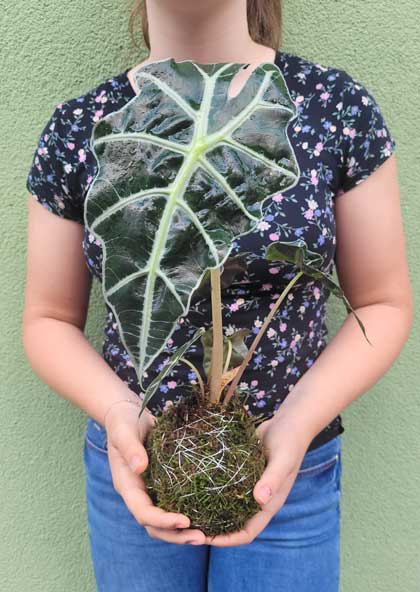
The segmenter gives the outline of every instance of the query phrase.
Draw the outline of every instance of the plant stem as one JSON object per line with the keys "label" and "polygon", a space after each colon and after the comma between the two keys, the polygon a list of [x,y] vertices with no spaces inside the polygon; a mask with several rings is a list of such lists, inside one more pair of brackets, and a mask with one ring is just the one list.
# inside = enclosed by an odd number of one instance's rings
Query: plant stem
{"label": "plant stem", "polygon": [[196,367],[190,361],[185,358],[181,357],[178,361],[183,362],[187,365],[193,370],[196,375],[197,379],[197,381],[199,384],[200,390],[204,399],[205,395],[205,390],[203,381]]}
{"label": "plant stem", "polygon": [[226,405],[231,399],[245,369],[250,361],[253,354],[268,326],[287,294],[295,283],[305,272],[301,270],[296,274],[282,292],[267,316],[261,328],[254,339],[245,356],[234,379],[231,384],[223,400],[223,404]]}
{"label": "plant stem", "polygon": [[210,401],[214,402],[218,402],[221,392],[221,380],[223,368],[223,336],[222,313],[220,271],[217,267],[217,269],[211,269],[211,291],[212,313],[213,343],[211,357],[211,365],[209,377],[210,395]]}

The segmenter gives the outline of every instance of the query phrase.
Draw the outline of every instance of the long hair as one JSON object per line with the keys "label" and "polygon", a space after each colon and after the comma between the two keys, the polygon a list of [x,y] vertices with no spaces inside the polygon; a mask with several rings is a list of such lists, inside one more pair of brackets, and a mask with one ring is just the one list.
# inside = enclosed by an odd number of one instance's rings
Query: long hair
{"label": "long hair", "polygon": [[[277,50],[282,40],[282,9],[281,0],[247,0],[247,14],[249,34],[254,42],[270,47]],[[142,36],[146,46],[150,51],[150,40],[149,36],[146,4],[146,0],[136,0],[129,18],[129,30],[132,41],[135,47],[140,47],[136,40],[135,36],[138,22],[140,22]]]}

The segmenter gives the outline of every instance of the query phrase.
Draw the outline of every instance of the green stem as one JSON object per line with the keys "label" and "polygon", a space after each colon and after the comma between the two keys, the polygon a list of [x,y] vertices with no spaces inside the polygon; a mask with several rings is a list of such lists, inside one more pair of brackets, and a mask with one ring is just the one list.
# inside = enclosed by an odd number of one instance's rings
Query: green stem
{"label": "green stem", "polygon": [[222,314],[221,289],[220,274],[220,269],[211,269],[211,291],[212,313],[213,342],[211,358],[211,365],[209,377],[210,395],[210,401],[217,403],[220,397],[221,385],[221,380],[223,368],[223,337]]}
{"label": "green stem", "polygon": [[225,364],[223,370],[223,374],[225,374],[228,370],[232,353],[233,349],[232,342],[229,340],[227,340],[227,349],[228,347]]}
{"label": "green stem", "polygon": [[268,326],[287,294],[295,283],[304,273],[303,271],[299,271],[292,279],[282,292],[267,316],[261,328],[254,339],[245,356],[234,379],[231,384],[223,400],[223,404],[227,405],[233,395],[242,375],[258,345]]}
{"label": "green stem", "polygon": [[178,360],[182,362],[183,362],[187,365],[193,370],[196,375],[203,398],[204,398],[205,394],[204,384],[199,372],[195,366],[188,360],[182,357]]}

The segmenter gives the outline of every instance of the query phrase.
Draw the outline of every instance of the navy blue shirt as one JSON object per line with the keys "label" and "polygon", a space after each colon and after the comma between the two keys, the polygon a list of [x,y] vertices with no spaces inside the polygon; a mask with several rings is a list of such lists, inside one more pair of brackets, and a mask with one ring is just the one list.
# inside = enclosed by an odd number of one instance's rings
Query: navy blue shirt
{"label": "navy blue shirt", "polygon": [[[222,293],[224,329],[226,336],[243,327],[252,331],[245,341],[249,345],[275,301],[297,270],[290,264],[265,261],[265,248],[273,241],[304,239],[309,249],[322,254],[324,271],[332,274],[335,262],[336,236],[334,209],[336,199],[346,199],[345,193],[364,180],[395,151],[395,143],[377,103],[369,90],[344,70],[319,64],[288,52],[278,51],[275,60],[283,75],[291,97],[297,107],[297,117],[290,122],[287,132],[301,171],[298,183],[290,189],[275,195],[264,203],[264,217],[255,231],[235,241],[232,255],[247,251],[247,271]],[[96,160],[89,146],[93,124],[102,117],[122,107],[136,95],[127,77],[128,68],[104,81],[84,94],[61,102],[55,108],[40,135],[27,179],[27,187],[35,199],[54,214],[84,225],[84,200],[97,170]],[[249,414],[271,416],[328,343],[325,308],[330,292],[318,281],[303,275],[293,287],[277,312],[242,377],[239,390]],[[198,296],[193,300],[190,312],[179,320],[175,331],[162,352],[148,369],[143,380],[146,385],[154,378],[170,355],[200,327],[211,325],[211,309],[209,296]],[[111,368],[137,395],[142,395],[133,363],[120,338],[117,323],[107,304],[102,355]],[[169,405],[176,403],[190,385],[196,383],[196,375],[186,364],[179,363],[147,405],[157,416]],[[100,242],[85,228],[83,244],[87,267],[95,280],[102,281],[102,251]],[[315,448],[344,431],[341,418],[337,416],[312,442],[310,448]],[[201,342],[196,342],[187,355],[205,378],[201,363]]]}

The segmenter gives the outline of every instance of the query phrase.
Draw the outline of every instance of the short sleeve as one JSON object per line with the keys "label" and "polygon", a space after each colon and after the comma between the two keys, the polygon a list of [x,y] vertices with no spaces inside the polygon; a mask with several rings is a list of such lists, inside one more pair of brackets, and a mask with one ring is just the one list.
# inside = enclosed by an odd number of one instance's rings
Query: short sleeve
{"label": "short sleeve", "polygon": [[51,212],[61,217],[79,222],[84,226],[83,208],[79,193],[75,187],[75,177],[74,172],[77,165],[77,153],[74,149],[73,126],[64,102],[60,103],[55,108],[52,114],[46,123],[39,137],[25,184],[28,190],[38,202]]}
{"label": "short sleeve", "polygon": [[338,195],[348,191],[360,183],[379,167],[396,150],[396,142],[388,126],[380,107],[372,94],[364,85],[357,81],[344,71],[341,71],[343,75],[343,82],[340,106],[341,108],[341,156],[339,176],[340,177]]}

